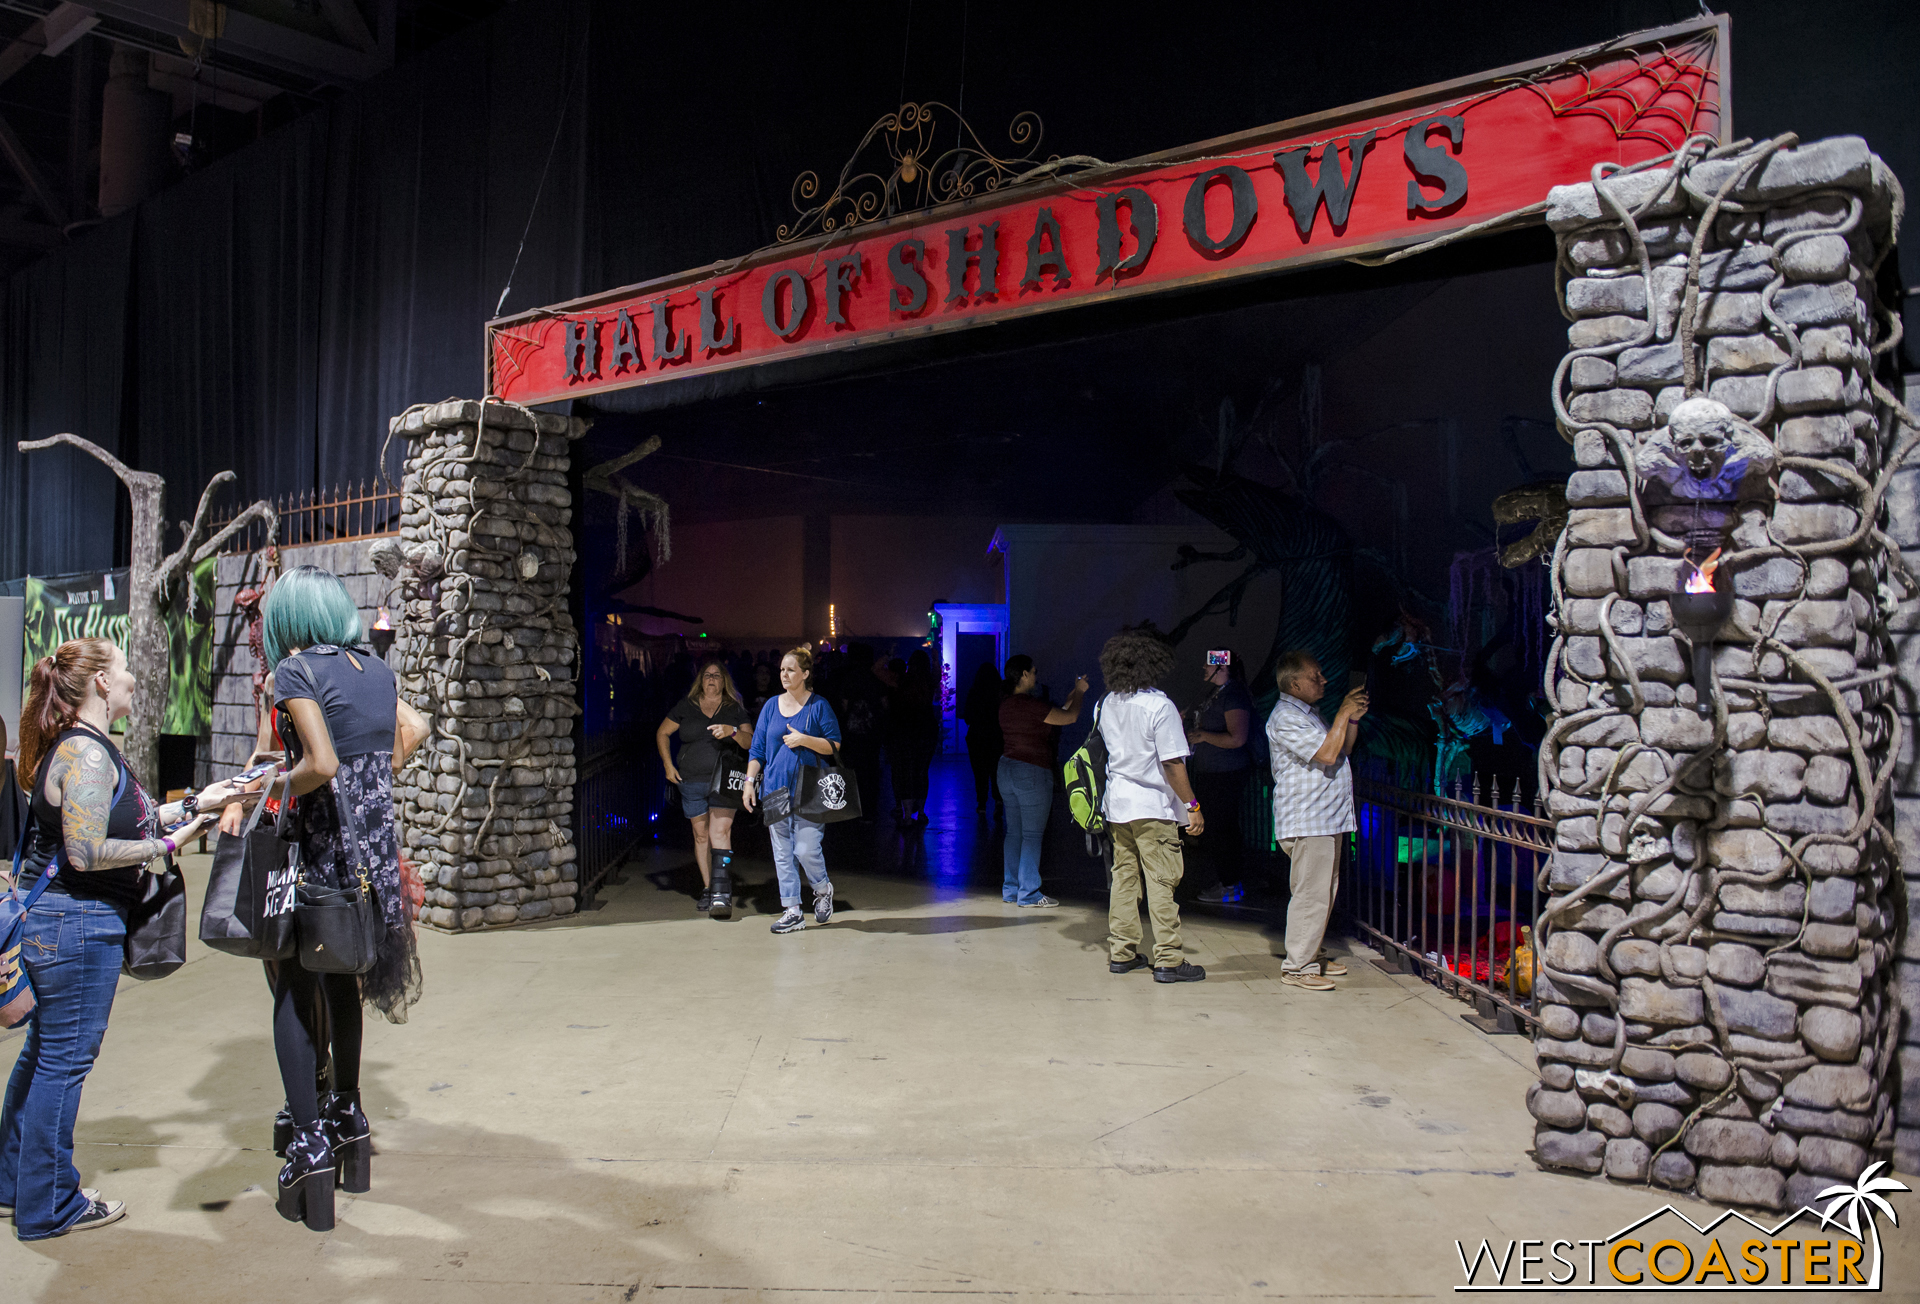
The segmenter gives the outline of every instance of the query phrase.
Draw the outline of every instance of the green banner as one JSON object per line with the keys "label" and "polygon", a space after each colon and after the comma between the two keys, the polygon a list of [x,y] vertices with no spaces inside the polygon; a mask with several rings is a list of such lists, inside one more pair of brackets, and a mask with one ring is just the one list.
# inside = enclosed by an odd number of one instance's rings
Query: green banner
{"label": "green banner", "polygon": [[[26,579],[24,608],[23,679],[31,676],[32,665],[68,639],[102,637],[129,651],[128,569],[122,569]],[[161,733],[200,736],[210,729],[211,703],[212,621],[215,559],[209,557],[193,569],[185,600],[164,613],[170,642],[169,686]]]}

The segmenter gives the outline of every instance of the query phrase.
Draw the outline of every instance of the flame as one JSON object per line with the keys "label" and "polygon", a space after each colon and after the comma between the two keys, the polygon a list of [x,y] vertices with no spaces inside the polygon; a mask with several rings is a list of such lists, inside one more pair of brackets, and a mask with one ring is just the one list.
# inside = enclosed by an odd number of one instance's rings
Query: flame
{"label": "flame", "polygon": [[[1713,577],[1718,566],[1722,549],[1716,548],[1703,564],[1693,568],[1691,573],[1685,581],[1684,590],[1689,593],[1710,593],[1714,591]],[[1691,563],[1690,551],[1687,560]]]}
{"label": "flame", "polygon": [[378,610],[378,614],[372,628],[376,630],[391,630],[393,627],[391,622],[389,610],[382,605]]}

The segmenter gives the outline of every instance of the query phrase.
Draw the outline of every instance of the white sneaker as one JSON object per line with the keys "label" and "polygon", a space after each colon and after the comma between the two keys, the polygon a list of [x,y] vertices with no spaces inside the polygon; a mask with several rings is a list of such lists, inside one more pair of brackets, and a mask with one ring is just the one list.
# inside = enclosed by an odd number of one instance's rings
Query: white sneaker
{"label": "white sneaker", "polygon": [[802,930],[804,926],[805,916],[799,906],[793,906],[785,909],[783,913],[771,926],[771,932],[779,934]]}
{"label": "white sneaker", "polygon": [[1058,907],[1060,903],[1054,899],[1043,895],[1033,901],[1016,902],[1020,908],[1053,908]]}
{"label": "white sneaker", "polygon": [[60,1234],[93,1229],[106,1226],[118,1221],[125,1216],[126,1207],[123,1201],[108,1201],[98,1198],[97,1193],[91,1198],[88,1211]]}

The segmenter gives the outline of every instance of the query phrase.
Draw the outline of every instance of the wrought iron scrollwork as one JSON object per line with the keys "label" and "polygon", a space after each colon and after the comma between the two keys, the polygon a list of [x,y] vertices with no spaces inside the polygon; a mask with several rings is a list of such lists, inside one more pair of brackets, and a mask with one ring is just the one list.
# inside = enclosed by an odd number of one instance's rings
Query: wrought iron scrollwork
{"label": "wrought iron scrollwork", "polygon": [[1083,156],[1037,158],[1044,130],[1040,116],[1025,110],[1014,117],[1007,135],[1016,152],[1003,157],[987,149],[973,129],[952,107],[938,101],[906,104],[883,116],[870,127],[825,198],[820,200],[821,177],[811,170],[801,173],[792,184],[791,201],[799,216],[778,228],[777,243],[786,244],[812,236],[829,234],[910,211],[994,191],[1068,169],[1102,165],[1099,160]]}

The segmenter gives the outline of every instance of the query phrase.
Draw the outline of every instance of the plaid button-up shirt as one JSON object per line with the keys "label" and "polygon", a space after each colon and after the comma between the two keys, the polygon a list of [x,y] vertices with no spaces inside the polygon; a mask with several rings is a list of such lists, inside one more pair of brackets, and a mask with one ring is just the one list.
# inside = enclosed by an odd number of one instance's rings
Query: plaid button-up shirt
{"label": "plaid button-up shirt", "polygon": [[1328,728],[1313,707],[1283,691],[1266,725],[1274,784],[1273,813],[1276,839],[1333,835],[1356,830],[1351,769],[1345,757],[1332,767],[1316,764],[1312,759],[1328,736]]}

